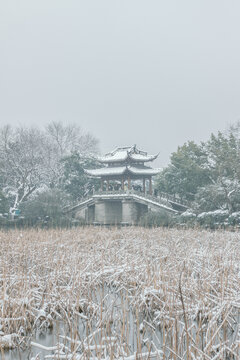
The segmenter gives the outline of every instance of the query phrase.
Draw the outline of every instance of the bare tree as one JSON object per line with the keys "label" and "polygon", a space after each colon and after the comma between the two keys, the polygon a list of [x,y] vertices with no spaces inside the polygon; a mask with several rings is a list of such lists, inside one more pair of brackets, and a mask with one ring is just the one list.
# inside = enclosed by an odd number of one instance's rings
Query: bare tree
{"label": "bare tree", "polygon": [[95,154],[98,150],[98,140],[89,133],[84,133],[78,125],[74,124],[65,125],[61,122],[55,122],[53,121],[46,127],[46,131],[48,136],[51,140],[52,145],[55,146],[55,150],[58,154],[61,159],[64,156],[69,155],[73,152],[77,152],[83,155],[88,154]]}
{"label": "bare tree", "polygon": [[240,120],[238,120],[234,123],[230,124],[225,132],[227,136],[231,135],[231,134],[238,139],[240,139]]}
{"label": "bare tree", "polygon": [[61,160],[65,157],[70,155],[73,153],[77,153],[81,156],[86,157],[86,155],[93,155],[97,153],[98,149],[98,140],[89,133],[84,133],[78,125],[74,124],[69,124],[65,125],[61,122],[56,122],[54,121],[47,125],[46,130],[46,148],[48,148],[47,156],[48,166],[49,182],[54,186],[58,186],[59,182],[63,175],[63,169],[64,165]]}
{"label": "bare tree", "polygon": [[64,125],[59,122],[51,122],[44,131],[34,128],[22,128],[12,129],[9,125],[0,129],[0,184],[3,192],[11,202],[11,207],[10,211],[12,215],[22,202],[28,199],[31,194],[43,187],[58,186],[63,174],[63,157],[75,152],[83,155],[96,153],[98,144],[97,140],[88,133],[84,134],[77,125]]}
{"label": "bare tree", "polygon": [[10,211],[13,213],[24,200],[25,200],[44,182],[46,174],[45,158],[44,135],[37,129],[17,128],[15,131],[8,126],[1,129],[0,134],[0,158],[1,168],[0,173],[3,192],[11,199],[12,205]]}

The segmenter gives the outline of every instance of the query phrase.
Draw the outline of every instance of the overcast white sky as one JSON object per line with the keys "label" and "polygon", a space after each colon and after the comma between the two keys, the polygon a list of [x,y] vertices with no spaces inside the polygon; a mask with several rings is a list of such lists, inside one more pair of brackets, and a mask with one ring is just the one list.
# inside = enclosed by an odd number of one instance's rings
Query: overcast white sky
{"label": "overcast white sky", "polygon": [[166,165],[171,152],[188,140],[200,141],[208,139],[211,133],[223,130],[230,124],[240,119],[240,0],[232,0],[144,0],[1,0],[0,5],[0,125],[8,123],[15,125],[45,124],[52,120],[60,120],[64,122],[76,122],[99,139],[102,153],[109,151],[117,146],[137,144],[141,148],[151,153],[160,152],[159,165]]}

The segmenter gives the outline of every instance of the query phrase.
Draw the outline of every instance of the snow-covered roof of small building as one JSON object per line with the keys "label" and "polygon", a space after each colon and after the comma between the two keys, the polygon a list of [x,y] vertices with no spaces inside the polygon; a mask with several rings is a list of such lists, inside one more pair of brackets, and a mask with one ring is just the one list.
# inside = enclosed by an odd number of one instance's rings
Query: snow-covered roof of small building
{"label": "snow-covered roof of small building", "polygon": [[137,148],[135,144],[134,146],[130,147],[118,147],[118,148],[102,157],[99,157],[98,160],[103,163],[109,163],[124,162],[128,160],[132,161],[133,162],[145,162],[152,161],[156,159],[158,155],[148,155],[147,152],[142,151],[138,149]]}
{"label": "snow-covered roof of small building", "polygon": [[158,174],[161,170],[162,169],[154,169],[145,167],[139,168],[141,167],[125,166],[123,167],[107,167],[91,170],[85,170],[85,173],[91,176],[96,177],[113,176],[117,176],[122,175],[126,173],[129,173],[133,175],[137,175],[142,176],[142,175],[149,176],[153,176]]}

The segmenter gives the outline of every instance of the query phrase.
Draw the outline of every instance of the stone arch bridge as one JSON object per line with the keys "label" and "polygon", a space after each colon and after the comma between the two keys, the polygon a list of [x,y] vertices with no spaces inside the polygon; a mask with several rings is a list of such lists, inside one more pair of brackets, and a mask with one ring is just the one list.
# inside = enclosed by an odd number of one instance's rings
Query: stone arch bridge
{"label": "stone arch bridge", "polygon": [[126,192],[122,191],[106,192],[98,192],[81,201],[76,205],[65,210],[65,213],[74,212],[76,218],[84,218],[87,224],[104,225],[134,225],[138,224],[140,217],[150,211],[166,213],[175,215],[185,211],[189,208],[188,204],[175,197],[165,194],[160,194],[160,196],[152,196],[131,190]]}

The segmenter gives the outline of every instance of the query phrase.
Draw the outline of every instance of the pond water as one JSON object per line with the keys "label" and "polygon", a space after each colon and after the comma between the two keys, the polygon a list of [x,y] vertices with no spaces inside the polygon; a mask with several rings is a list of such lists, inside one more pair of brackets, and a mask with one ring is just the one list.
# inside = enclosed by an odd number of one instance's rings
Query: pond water
{"label": "pond water", "polygon": [[[133,297],[125,290],[117,290],[113,287],[105,286],[102,288],[97,289],[90,294],[95,307],[95,314],[93,313],[90,321],[86,320],[81,314],[75,320],[71,322],[70,326],[61,320],[55,320],[52,329],[37,330],[33,336],[29,337],[29,343],[36,343],[48,347],[53,347],[60,343],[65,345],[71,349],[71,343],[70,339],[79,341],[83,343],[89,338],[92,344],[98,345],[102,343],[102,338],[116,338],[115,342],[123,343],[126,354],[133,354],[141,347],[142,351],[150,351],[147,345],[153,341],[159,349],[162,343],[162,336],[160,327],[151,326],[151,319],[143,319],[142,315],[138,313],[132,305]],[[44,359],[44,356],[54,354],[54,351],[45,350],[31,344],[26,350],[17,349],[5,351],[3,359],[7,360],[24,359],[30,359],[40,353],[40,359]],[[94,332],[94,336],[90,335]]]}
{"label": "pond water", "polygon": [[[92,346],[89,356],[94,358],[97,354],[94,348],[106,344],[105,356],[111,347],[116,354],[116,348],[118,348],[118,354],[123,353],[127,356],[134,354],[136,351],[147,352],[155,350],[162,350],[165,345],[164,353],[170,356],[169,349],[174,349],[174,342],[179,341],[183,337],[184,331],[184,321],[178,323],[178,334],[179,340],[174,339],[171,334],[166,336],[166,330],[161,326],[161,322],[157,323],[153,321],[153,314],[149,313],[142,314],[134,305],[134,293],[125,289],[118,289],[113,286],[104,285],[91,292],[92,309],[91,315],[86,318],[84,314],[79,313],[68,323],[57,319],[54,321],[52,329],[47,329],[37,330],[33,336],[29,337],[29,345],[25,350],[17,349],[6,351],[0,355],[0,359],[11,360],[21,359],[25,360],[33,358],[38,354],[41,360],[50,355],[54,355],[55,350],[47,349],[43,349],[33,343],[49,348],[54,347],[58,344],[63,344],[67,347],[63,350],[65,354],[70,354],[76,346],[76,341],[78,341],[78,354],[82,353],[84,347]],[[238,313],[238,323],[235,323],[232,331],[227,330],[226,334],[230,344],[237,341],[240,321],[240,317]],[[192,325],[191,337],[195,338],[196,333]],[[201,332],[202,337],[201,341],[204,345],[205,332]],[[182,353],[186,345],[185,339],[182,343]]]}

